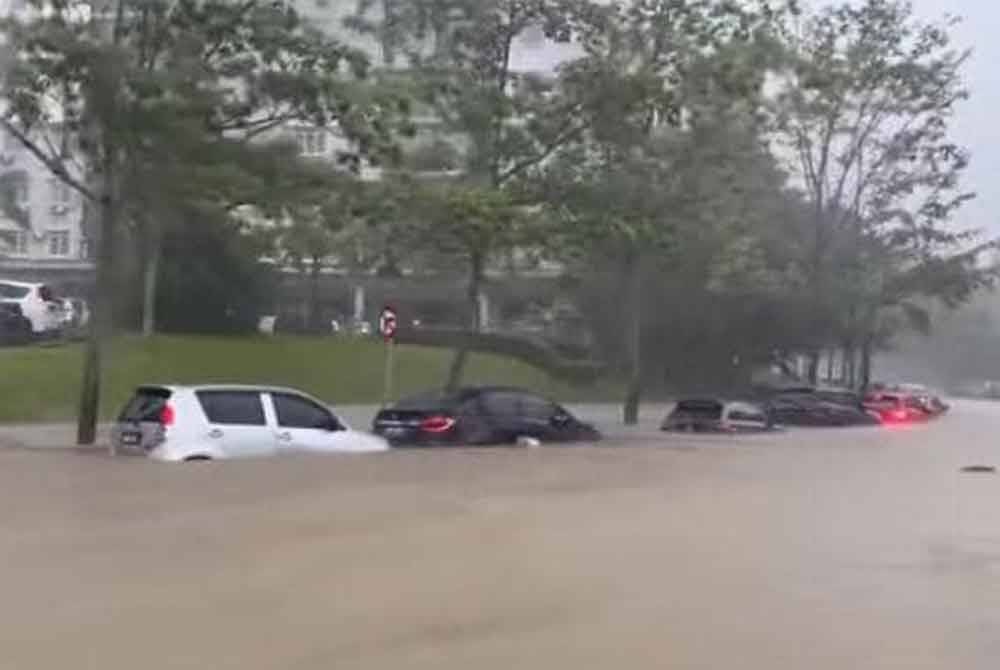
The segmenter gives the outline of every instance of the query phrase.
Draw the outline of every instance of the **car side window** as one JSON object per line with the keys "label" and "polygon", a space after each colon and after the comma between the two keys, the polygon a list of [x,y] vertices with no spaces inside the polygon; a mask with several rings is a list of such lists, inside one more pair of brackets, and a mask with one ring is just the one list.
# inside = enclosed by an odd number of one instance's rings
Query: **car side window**
{"label": "car side window", "polygon": [[231,425],[266,426],[266,421],[262,401],[259,393],[251,391],[198,391],[196,395],[209,421],[214,424]]}
{"label": "car side window", "polygon": [[328,429],[333,425],[334,417],[329,411],[309,399],[289,394],[272,394],[278,425],[284,428],[319,429]]}
{"label": "car side window", "polygon": [[523,393],[520,397],[520,409],[522,414],[529,418],[543,420],[548,420],[555,416],[558,412],[558,408],[554,403],[538,396]]}
{"label": "car side window", "polygon": [[515,416],[519,414],[520,408],[520,402],[519,395],[515,393],[505,392],[493,392],[485,395],[483,399],[483,406],[487,414],[493,416]]}
{"label": "car side window", "polygon": [[729,420],[738,421],[743,421],[766,422],[765,416],[758,410],[745,406],[734,406],[729,412]]}

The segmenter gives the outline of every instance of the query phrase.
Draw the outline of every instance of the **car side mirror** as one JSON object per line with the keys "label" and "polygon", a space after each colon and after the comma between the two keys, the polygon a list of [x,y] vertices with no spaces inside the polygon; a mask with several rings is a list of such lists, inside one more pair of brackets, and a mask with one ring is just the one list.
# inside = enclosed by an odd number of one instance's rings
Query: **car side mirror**
{"label": "car side mirror", "polygon": [[554,425],[559,426],[563,426],[567,425],[572,421],[572,417],[566,413],[560,412],[552,416],[551,420]]}

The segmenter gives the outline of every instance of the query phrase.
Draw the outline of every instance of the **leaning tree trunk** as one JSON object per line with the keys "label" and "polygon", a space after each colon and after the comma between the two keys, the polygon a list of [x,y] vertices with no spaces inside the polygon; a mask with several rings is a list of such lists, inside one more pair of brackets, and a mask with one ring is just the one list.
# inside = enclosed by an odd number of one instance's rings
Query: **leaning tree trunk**
{"label": "leaning tree trunk", "polygon": [[464,334],[457,346],[451,364],[447,381],[447,388],[453,390],[461,384],[468,358],[471,343],[470,338],[474,337],[481,331],[481,324],[479,312],[479,299],[483,275],[483,259],[481,254],[475,253],[471,256],[469,282],[467,294],[467,301],[469,332]]}
{"label": "leaning tree trunk", "polygon": [[629,378],[623,405],[623,422],[627,425],[634,425],[638,423],[642,389],[642,277],[639,253],[631,255],[626,267],[628,290],[627,298],[628,310],[628,338]]}
{"label": "leaning tree trunk", "polygon": [[158,290],[159,271],[162,254],[162,237],[159,223],[154,217],[147,220],[145,244],[145,265],[143,269],[142,324],[142,335],[147,338],[153,336],[156,331],[156,301]]}

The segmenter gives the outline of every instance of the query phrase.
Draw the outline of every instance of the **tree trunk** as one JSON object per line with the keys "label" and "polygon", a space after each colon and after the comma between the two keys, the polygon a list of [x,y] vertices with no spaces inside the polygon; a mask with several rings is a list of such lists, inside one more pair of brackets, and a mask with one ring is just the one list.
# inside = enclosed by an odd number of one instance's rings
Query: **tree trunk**
{"label": "tree trunk", "polygon": [[307,326],[310,333],[317,334],[322,332],[320,321],[320,279],[321,263],[319,258],[314,256],[310,270],[309,285],[309,292],[307,320]]}
{"label": "tree trunk", "polygon": [[819,367],[822,350],[814,350],[808,353],[808,362],[807,379],[810,384],[815,385],[818,383],[819,373]]}
{"label": "tree trunk", "polygon": [[145,266],[143,270],[142,325],[142,336],[148,338],[154,335],[156,331],[156,301],[158,289],[159,270],[162,253],[162,242],[158,222],[151,218],[147,223],[147,231],[145,261]]}
{"label": "tree trunk", "polygon": [[638,424],[642,387],[642,275],[639,254],[632,254],[627,266],[628,280],[628,335],[629,379],[623,406],[623,421],[625,425],[634,425]]}
{"label": "tree trunk", "polygon": [[863,341],[861,350],[860,373],[860,385],[862,389],[866,389],[870,386],[872,369],[872,337],[866,336]]}
{"label": "tree trunk", "polygon": [[104,178],[110,184],[104,190],[101,201],[97,206],[99,214],[96,265],[96,288],[91,309],[91,321],[85,351],[83,376],[80,394],[77,430],[77,444],[90,446],[96,442],[100,405],[104,345],[110,334],[113,317],[113,269],[116,223],[115,203],[107,171]]}
{"label": "tree trunk", "polygon": [[447,381],[447,388],[453,390],[461,384],[467,362],[470,346],[469,338],[474,337],[481,331],[481,325],[479,315],[479,298],[483,274],[483,260],[481,254],[475,253],[471,257],[469,283],[467,295],[467,302],[469,330],[459,343],[452,360]]}
{"label": "tree trunk", "polygon": [[856,364],[857,352],[853,343],[846,343],[843,349],[843,380],[846,387],[851,389],[855,388],[856,380]]}

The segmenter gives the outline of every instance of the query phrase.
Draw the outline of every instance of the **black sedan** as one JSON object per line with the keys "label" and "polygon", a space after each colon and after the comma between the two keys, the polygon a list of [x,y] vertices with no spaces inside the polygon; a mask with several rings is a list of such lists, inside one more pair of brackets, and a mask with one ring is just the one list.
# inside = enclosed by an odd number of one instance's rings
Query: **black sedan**
{"label": "black sedan", "polygon": [[881,421],[877,414],[867,411],[863,407],[836,402],[824,401],[811,394],[797,394],[783,393],[770,400],[766,408],[772,421],[780,425],[791,426],[833,427],[879,425]]}
{"label": "black sedan", "polygon": [[592,426],[581,421],[559,405],[541,396],[521,389],[502,387],[466,387],[451,391],[431,391],[403,399],[378,413],[373,421],[373,432],[385,438],[394,446],[445,446],[514,444],[521,438],[531,438],[543,443],[587,442],[601,440],[601,434]]}

